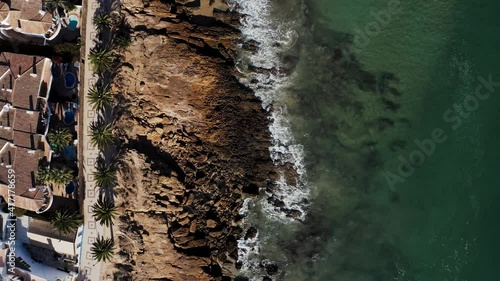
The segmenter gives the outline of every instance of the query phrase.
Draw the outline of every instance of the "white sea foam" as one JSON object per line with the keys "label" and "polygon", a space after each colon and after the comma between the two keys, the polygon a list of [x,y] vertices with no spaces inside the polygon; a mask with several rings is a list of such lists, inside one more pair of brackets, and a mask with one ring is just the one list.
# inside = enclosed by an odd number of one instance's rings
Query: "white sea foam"
{"label": "white sea foam", "polygon": [[[238,10],[242,15],[241,29],[244,40],[252,40],[260,44],[256,53],[244,53],[238,65],[240,72],[246,75],[241,81],[251,87],[262,101],[264,108],[271,111],[271,118],[270,130],[272,138],[272,145],[270,149],[271,158],[278,165],[289,163],[293,164],[298,176],[296,186],[286,185],[283,174],[281,180],[277,182],[278,186],[274,192],[274,196],[285,203],[285,209],[296,209],[304,212],[301,207],[301,203],[307,198],[308,194],[305,184],[304,150],[302,145],[297,143],[290,128],[290,122],[287,118],[287,109],[283,100],[286,96],[285,88],[288,84],[291,78],[280,70],[281,63],[279,54],[296,42],[297,33],[293,26],[297,23],[274,20],[271,14],[272,9],[268,0],[255,0],[251,1],[241,0],[234,0],[238,5]],[[264,207],[269,215],[283,218],[287,215],[268,204],[264,197]],[[269,71],[247,72],[246,62],[260,69],[264,69]]]}
{"label": "white sea foam", "polygon": [[[279,20],[274,16],[269,0],[233,0],[238,13],[242,14],[240,28],[244,40],[258,42],[258,48],[256,52],[243,53],[240,60],[237,64],[238,71],[245,76],[240,81],[249,86],[262,101],[263,107],[270,112],[271,118],[270,130],[272,139],[272,145],[269,149],[273,162],[279,167],[287,163],[291,163],[297,172],[296,185],[294,186],[287,184],[284,171],[281,171],[280,179],[276,182],[276,187],[271,194],[267,194],[258,205],[267,216],[269,220],[278,220],[284,223],[291,220],[283,210],[297,210],[301,212],[299,219],[303,219],[305,214],[303,203],[309,196],[309,192],[306,186],[306,173],[304,161],[304,147],[296,141],[292,132],[285,102],[286,94],[285,89],[292,78],[280,71],[281,67],[280,54],[295,44],[297,40],[297,34],[295,26],[301,23],[296,22]],[[242,264],[242,270],[248,273],[258,271],[259,258],[255,258],[259,253],[259,239],[255,238],[246,240],[242,238],[238,241],[239,251],[239,260]],[[268,202],[270,196],[281,201],[284,207],[279,208]],[[249,212],[249,206],[256,202],[246,201],[240,213],[245,214]],[[248,72],[249,65],[265,71]]]}

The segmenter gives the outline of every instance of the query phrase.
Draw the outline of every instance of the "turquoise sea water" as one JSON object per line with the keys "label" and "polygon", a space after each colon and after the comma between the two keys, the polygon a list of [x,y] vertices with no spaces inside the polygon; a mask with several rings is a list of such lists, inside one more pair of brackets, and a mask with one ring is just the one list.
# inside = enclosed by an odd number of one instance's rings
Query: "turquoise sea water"
{"label": "turquoise sea water", "polygon": [[298,142],[304,145],[310,202],[307,215],[303,222],[276,223],[263,216],[253,216],[250,222],[259,226],[261,243],[260,258],[276,261],[283,273],[273,276],[276,280],[401,281],[499,281],[500,226],[498,222],[500,193],[500,152],[498,148],[500,111],[500,83],[487,84],[489,80],[500,82],[500,36],[499,2],[492,1],[448,0],[418,1],[374,0],[274,0],[272,6],[280,21],[303,19],[296,28],[298,39],[294,47],[283,52],[282,56],[295,57],[297,64],[289,84],[283,91],[293,134]]}

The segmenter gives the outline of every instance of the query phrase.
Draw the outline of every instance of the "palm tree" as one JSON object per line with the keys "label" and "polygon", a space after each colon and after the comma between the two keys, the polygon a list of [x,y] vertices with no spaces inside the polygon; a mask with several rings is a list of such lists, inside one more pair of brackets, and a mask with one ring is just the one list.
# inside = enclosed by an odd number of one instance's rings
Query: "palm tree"
{"label": "palm tree", "polygon": [[98,13],[94,15],[93,22],[97,29],[102,31],[102,30],[107,28],[111,28],[113,24],[112,18],[107,14],[103,13]]}
{"label": "palm tree", "polygon": [[73,171],[67,168],[52,168],[48,166],[39,166],[37,174],[37,179],[39,183],[44,184],[63,185],[68,183],[74,179]]}
{"label": "palm tree", "polygon": [[93,258],[99,262],[104,261],[102,262],[110,261],[112,257],[114,254],[114,242],[113,240],[109,238],[105,239],[102,237],[98,237],[94,243],[93,243],[91,248],[90,250]]}
{"label": "palm tree", "polygon": [[83,222],[80,215],[76,211],[72,212],[68,210],[60,211],[62,210],[56,210],[50,221],[53,228],[61,233],[66,234],[70,234],[76,231],[80,226]]}
{"label": "palm tree", "polygon": [[100,119],[97,121],[95,121],[90,124],[91,133],[90,134],[91,139],[90,141],[92,145],[97,146],[99,150],[103,150],[104,148],[105,147],[113,143],[113,137],[112,128],[111,124],[106,124],[104,120]]}
{"label": "palm tree", "polygon": [[52,168],[51,167],[49,175],[50,173],[49,181],[51,184],[58,185],[63,185],[67,184],[74,179],[73,172],[73,171],[65,167],[61,169],[57,168]]}
{"label": "palm tree", "polygon": [[113,39],[113,45],[118,49],[124,49],[130,46],[132,42],[131,39],[130,34],[128,34],[125,32],[120,31],[116,33]]}
{"label": "palm tree", "polygon": [[66,146],[71,143],[73,139],[73,136],[66,127],[61,129],[57,129],[48,134],[48,139],[51,145],[57,147],[57,150],[60,150],[61,148]]}
{"label": "palm tree", "polygon": [[98,200],[92,207],[94,213],[93,216],[94,217],[96,221],[100,222],[101,225],[105,225],[109,227],[113,225],[113,220],[115,219],[116,215],[116,209],[115,202],[112,200],[105,199],[99,198]]}
{"label": "palm tree", "polygon": [[101,46],[102,45],[98,45],[91,49],[89,56],[90,63],[93,69],[93,70],[98,72],[103,73],[111,69],[113,65],[114,57],[114,56],[113,52],[109,49]]}
{"label": "palm tree", "polygon": [[105,107],[109,107],[112,104],[113,100],[109,85],[105,84],[106,85],[101,85],[97,86],[95,85],[90,88],[88,94],[89,101],[93,109],[99,111],[103,110]]}
{"label": "palm tree", "polygon": [[130,46],[132,41],[131,38],[132,29],[126,18],[121,16],[116,16],[116,25],[118,28],[114,33],[114,35],[112,39],[113,41],[113,47],[118,49],[122,49],[126,48]]}
{"label": "palm tree", "polygon": [[106,164],[104,160],[105,159],[100,158],[97,160],[96,167],[96,172],[93,174],[96,185],[102,188],[110,187],[111,186],[115,183],[116,179],[115,168],[113,164]]}
{"label": "palm tree", "polygon": [[39,166],[37,174],[37,180],[42,184],[46,184],[50,183],[51,179],[51,171],[49,166]]}

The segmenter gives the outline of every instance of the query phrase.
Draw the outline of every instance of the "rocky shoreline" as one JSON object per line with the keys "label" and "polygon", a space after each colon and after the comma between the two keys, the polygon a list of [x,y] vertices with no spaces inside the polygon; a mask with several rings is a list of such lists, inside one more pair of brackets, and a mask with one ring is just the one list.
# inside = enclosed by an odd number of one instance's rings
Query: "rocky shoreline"
{"label": "rocky shoreline", "polygon": [[121,160],[116,190],[116,201],[119,217],[114,228],[117,250],[114,264],[107,272],[106,280],[231,280],[236,276],[237,239],[244,234],[240,226],[241,218],[238,213],[241,208],[245,194],[257,195],[260,188],[278,177],[269,154],[270,140],[268,115],[252,91],[239,83],[234,65],[237,45],[240,41],[239,14],[230,11],[222,2],[210,0],[202,1],[173,0],[165,1],[123,0],[122,13],[131,29],[132,45],[121,53],[121,66],[112,86],[119,102],[117,109],[116,134],[121,144]]}

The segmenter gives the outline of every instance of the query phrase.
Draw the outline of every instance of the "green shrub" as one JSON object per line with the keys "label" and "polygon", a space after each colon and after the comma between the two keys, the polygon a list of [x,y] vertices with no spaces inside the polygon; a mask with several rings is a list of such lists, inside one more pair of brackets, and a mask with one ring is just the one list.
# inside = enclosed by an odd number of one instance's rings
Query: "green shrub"
{"label": "green shrub", "polygon": [[120,49],[128,48],[131,44],[131,39],[130,34],[124,32],[120,32],[116,34],[114,40],[115,46],[119,48]]}
{"label": "green shrub", "polygon": [[54,45],[54,49],[56,53],[62,56],[65,60],[73,62],[76,62],[80,60],[80,40],[77,40],[73,42],[65,42],[59,43]]}

